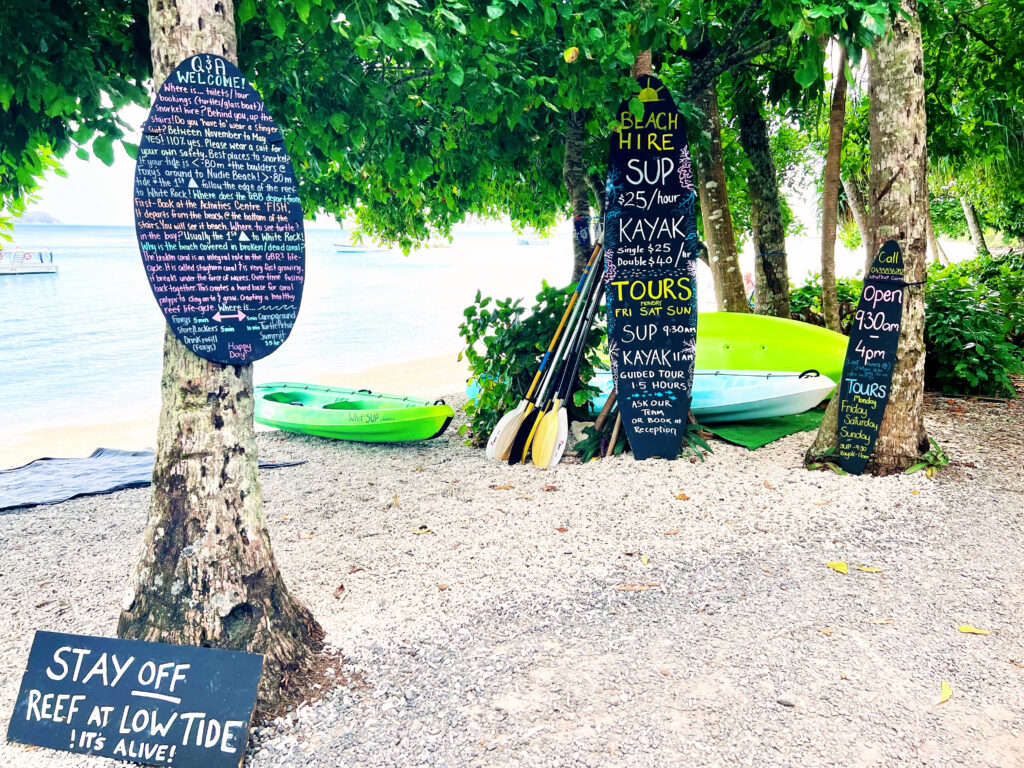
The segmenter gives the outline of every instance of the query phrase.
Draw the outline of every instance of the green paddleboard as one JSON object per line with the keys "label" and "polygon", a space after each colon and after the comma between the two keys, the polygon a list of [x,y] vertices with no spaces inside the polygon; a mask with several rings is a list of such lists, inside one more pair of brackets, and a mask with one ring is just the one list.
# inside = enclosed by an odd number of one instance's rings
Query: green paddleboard
{"label": "green paddleboard", "polygon": [[286,431],[358,442],[400,442],[430,439],[442,435],[454,415],[454,410],[442,400],[432,401],[402,396],[300,383],[279,382],[256,386],[255,391],[255,422]]}
{"label": "green paddleboard", "polygon": [[841,379],[848,341],[847,337],[839,333],[800,321],[747,313],[710,312],[699,314],[695,368],[700,369],[714,369],[800,372],[813,369],[837,382]]}

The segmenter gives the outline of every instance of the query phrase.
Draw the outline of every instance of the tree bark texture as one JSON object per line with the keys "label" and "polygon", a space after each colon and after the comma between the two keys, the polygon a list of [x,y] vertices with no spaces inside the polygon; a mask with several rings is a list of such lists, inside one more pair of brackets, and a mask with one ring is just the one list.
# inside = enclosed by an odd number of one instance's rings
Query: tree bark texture
{"label": "tree bark texture", "polygon": [[699,179],[699,198],[705,238],[709,253],[709,264],[713,275],[718,309],[722,311],[749,312],[729,207],[722,147],[720,116],[716,83],[712,83],[702,91],[696,105],[703,115],[700,126],[703,132],[710,136],[710,144],[706,148],[701,141],[694,155],[694,163]]}
{"label": "tree bark texture", "polygon": [[868,219],[866,211],[866,205],[865,194],[856,180],[841,175],[841,182],[846,195],[848,206],[860,234],[865,253],[865,261],[864,274],[866,275],[872,265],[875,255],[872,251],[871,238],[868,228]]}
{"label": "tree bark texture", "polygon": [[927,227],[928,246],[934,262],[941,265],[949,265],[949,260],[937,238],[934,228],[932,218],[929,210],[928,214]]}
{"label": "tree bark texture", "polygon": [[825,162],[823,196],[821,257],[822,306],[826,327],[838,333],[841,329],[837,294],[835,264],[835,248],[838,212],[838,197],[840,181],[841,157],[846,108],[847,83],[845,74],[846,64],[846,49],[839,45],[838,73],[835,80],[829,119],[829,137]]}
{"label": "tree bark texture", "polygon": [[585,116],[581,110],[569,114],[567,118],[565,149],[563,164],[563,181],[568,194],[574,226],[572,235],[573,245],[573,283],[578,281],[590,258],[592,247],[590,240],[584,241],[577,235],[577,225],[590,227],[590,197],[584,164],[585,130]]}
{"label": "tree bark texture", "polygon": [[[142,552],[117,625],[119,637],[243,650],[265,655],[259,691],[260,707],[273,706],[291,679],[322,646],[323,632],[309,611],[288,593],[274,558],[262,505],[253,422],[253,365],[227,366],[200,358],[184,347],[167,327],[164,337],[161,410],[150,508]],[[232,0],[150,0],[149,12],[155,87],[159,86],[176,65],[191,54],[210,52],[236,61],[236,43]]]}
{"label": "tree bark texture", "polygon": [[767,122],[761,108],[763,95],[750,69],[745,67],[736,72],[734,98],[740,142],[751,165],[747,177],[755,253],[755,278],[754,309],[755,313],[790,318],[789,283],[784,227],[777,173],[772,154]]}
{"label": "tree bark texture", "polygon": [[985,255],[989,253],[982,228],[976,210],[971,202],[961,194],[959,197],[968,226],[971,239],[978,256]]}
{"label": "tree bark texture", "polygon": [[[926,125],[921,34],[916,0],[902,0],[900,12],[887,36],[870,49],[869,114],[871,168],[869,225],[872,252],[877,252],[885,241],[895,239],[903,249],[906,282],[901,330],[889,399],[867,472],[884,475],[901,471],[915,463],[928,446],[923,421],[924,348],[924,285],[925,270],[927,240]],[[825,421],[808,453],[809,460],[836,446],[835,413]],[[836,411],[838,398],[834,398],[828,412]]]}
{"label": "tree bark texture", "polygon": [[652,55],[651,50],[647,49],[639,52],[635,58],[631,73],[634,78],[641,75],[653,75],[652,64]]}

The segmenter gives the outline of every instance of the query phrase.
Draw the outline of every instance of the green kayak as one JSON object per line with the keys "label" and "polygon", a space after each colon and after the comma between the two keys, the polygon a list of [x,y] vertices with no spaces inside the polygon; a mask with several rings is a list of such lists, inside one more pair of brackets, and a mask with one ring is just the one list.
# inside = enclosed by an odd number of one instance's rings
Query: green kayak
{"label": "green kayak", "polygon": [[799,321],[746,313],[702,312],[698,318],[696,369],[756,370],[792,372],[801,372],[812,369],[836,382],[841,380],[848,338],[840,333]]}
{"label": "green kayak", "polygon": [[432,401],[402,396],[299,383],[278,382],[257,386],[255,390],[255,422],[282,430],[344,440],[366,442],[397,442],[423,440],[441,436],[454,416],[454,410],[442,400]]}

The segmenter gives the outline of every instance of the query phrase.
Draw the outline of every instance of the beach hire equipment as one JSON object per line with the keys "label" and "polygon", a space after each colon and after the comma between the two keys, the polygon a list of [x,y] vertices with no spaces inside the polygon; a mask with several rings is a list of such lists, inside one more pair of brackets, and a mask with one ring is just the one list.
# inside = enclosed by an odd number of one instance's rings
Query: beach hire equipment
{"label": "beach hire equipment", "polygon": [[358,442],[399,442],[431,439],[439,436],[446,430],[454,415],[453,409],[442,400],[429,400],[373,392],[367,389],[355,390],[301,383],[278,382],[256,386],[255,391],[255,422],[286,431]]}
{"label": "beach hire equipment", "polygon": [[595,268],[584,289],[584,298],[570,323],[571,329],[566,335],[564,347],[570,353],[561,355],[557,366],[552,368],[542,384],[536,403],[540,405],[525,417],[511,446],[508,459],[508,464],[525,463],[528,459],[540,420],[550,409],[552,399],[563,372],[568,363],[584,318],[584,307],[589,307],[593,293],[601,291],[603,268],[603,263]]}
{"label": "beach hire equipment", "polygon": [[564,365],[559,382],[556,386],[553,403],[541,418],[531,447],[531,456],[534,466],[545,468],[556,465],[563,455],[568,435],[568,410],[566,402],[572,394],[582,360],[586,353],[587,341],[597,310],[603,296],[603,292],[598,288],[592,291],[585,313],[578,325],[573,350]]}
{"label": "beach hire equipment", "polygon": [[595,247],[586,268],[580,278],[566,308],[538,369],[525,396],[514,409],[505,414],[492,431],[486,447],[486,457],[502,461],[508,459],[512,444],[518,434],[524,420],[528,418],[533,410],[535,402],[534,397],[548,370],[561,355],[565,345],[561,343],[564,339],[563,333],[570,317],[574,316],[578,298],[585,285],[589,285],[594,266],[603,250],[600,241]]}

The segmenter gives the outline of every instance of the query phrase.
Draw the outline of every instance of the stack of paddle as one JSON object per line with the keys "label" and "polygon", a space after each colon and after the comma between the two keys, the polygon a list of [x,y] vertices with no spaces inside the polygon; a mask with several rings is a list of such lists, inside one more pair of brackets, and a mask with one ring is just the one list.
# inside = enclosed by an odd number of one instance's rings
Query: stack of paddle
{"label": "stack of paddle", "polygon": [[586,349],[586,342],[602,296],[603,261],[601,257],[602,245],[598,244],[572,294],[567,307],[525,396],[516,407],[501,418],[488,440],[486,454],[488,458],[513,464],[531,462],[536,466],[544,468],[556,465],[563,455],[568,437],[568,421],[567,398],[571,396]]}

